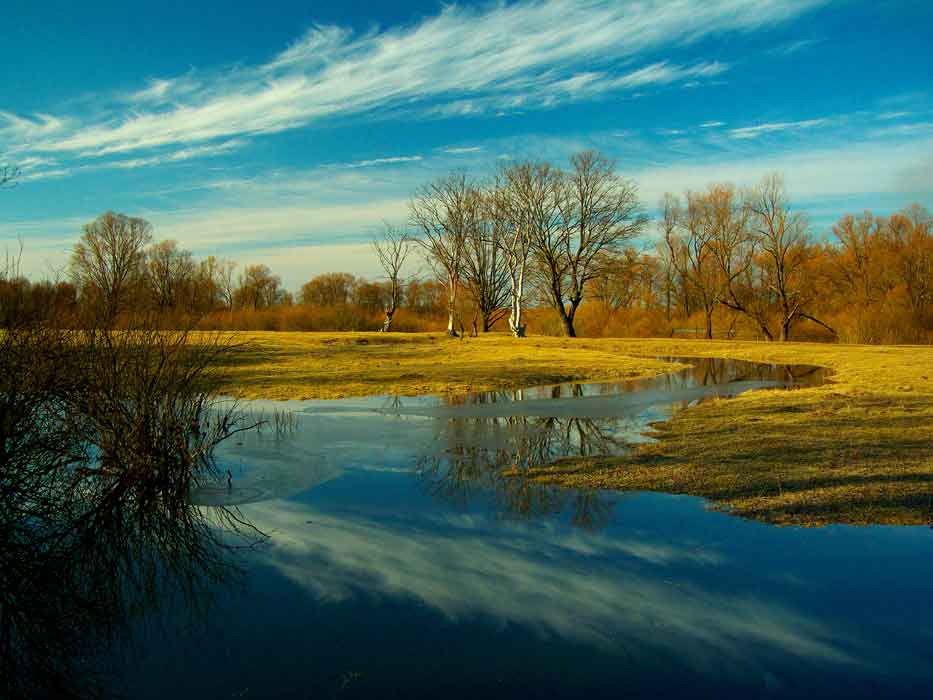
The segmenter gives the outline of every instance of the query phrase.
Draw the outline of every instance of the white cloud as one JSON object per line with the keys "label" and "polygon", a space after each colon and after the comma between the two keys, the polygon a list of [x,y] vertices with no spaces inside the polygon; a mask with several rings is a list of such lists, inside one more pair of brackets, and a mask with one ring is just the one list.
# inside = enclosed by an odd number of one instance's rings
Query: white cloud
{"label": "white cloud", "polygon": [[917,123],[900,124],[888,126],[870,131],[869,135],[873,137],[905,136],[933,134],[933,122],[915,122]]}
{"label": "white cloud", "polygon": [[66,177],[72,175],[74,170],[67,168],[53,168],[32,172],[26,172],[17,179],[21,182],[34,181],[48,179],[56,179]]}
{"label": "white cloud", "polygon": [[863,207],[870,206],[871,199],[878,194],[913,196],[924,192],[933,197],[933,179],[917,177],[933,154],[933,138],[896,144],[854,143],[786,152],[738,156],[715,161],[695,159],[627,172],[637,182],[642,200],[651,205],[655,204],[665,192],[682,193],[686,190],[700,190],[713,183],[730,182],[743,186],[756,185],[764,175],[772,171],[784,172],[790,194],[797,203],[824,197],[860,199]]}
{"label": "white cloud", "polygon": [[761,135],[770,133],[793,130],[809,129],[830,124],[831,120],[824,118],[799,121],[767,123],[761,124],[754,126],[731,129],[728,133],[732,138],[741,139],[749,139],[756,138]]}
{"label": "white cloud", "polygon": [[420,155],[406,156],[387,157],[364,160],[348,164],[347,167],[353,168],[368,167],[382,165],[421,161],[424,158]]}
{"label": "white cloud", "polygon": [[704,62],[694,66],[686,67],[671,65],[665,61],[650,65],[610,82],[611,86],[617,88],[631,88],[654,84],[667,84],[685,79],[699,77],[706,78],[718,76],[728,69],[728,65],[718,62]]}
{"label": "white cloud", "polygon": [[720,127],[725,125],[725,123],[720,121],[708,121],[700,124],[700,128],[708,129],[711,128],[715,128]]}
{"label": "white cloud", "polygon": [[[379,271],[367,241],[384,223],[405,224],[408,214],[408,198],[372,200],[360,194],[358,199],[344,204],[324,204],[313,201],[300,205],[270,201],[258,206],[210,205],[191,211],[131,211],[152,222],[156,239],[174,239],[200,257],[213,254],[232,259],[241,264],[264,263],[281,275],[286,286],[294,290],[318,272],[341,270],[377,277]],[[23,240],[23,273],[33,276],[44,276],[50,268],[60,268],[66,264],[72,247],[80,235],[81,227],[101,212],[95,211],[82,216],[53,220],[0,222],[0,246],[16,246],[18,238]],[[231,184],[233,199],[241,199],[249,191],[247,183]]]}
{"label": "white cloud", "polygon": [[699,0],[631,2],[612,0],[526,0],[510,4],[495,4],[479,9],[448,4],[439,14],[412,25],[358,35],[338,27],[316,27],[266,64],[200,77],[199,90],[193,91],[191,78],[156,78],[136,93],[132,110],[101,115],[93,122],[72,125],[45,114],[31,120],[4,114],[9,126],[0,132],[0,138],[35,151],[108,154],[250,134],[263,134],[294,128],[328,117],[369,112],[381,108],[444,100],[452,101],[462,115],[476,109],[544,106],[581,92],[590,95],[719,74],[726,66],[712,61],[684,67],[660,61],[621,76],[613,74],[612,64],[667,47],[687,45],[709,35],[753,30],[788,20],[827,0],[803,0],[792,4],[779,0]]}
{"label": "white cloud", "polygon": [[824,41],[823,39],[802,39],[788,42],[770,50],[769,53],[787,56],[795,54],[812,47]]}
{"label": "white cloud", "polygon": [[188,76],[171,79],[153,79],[149,81],[147,87],[128,94],[123,97],[124,101],[135,104],[150,104],[154,105],[167,102],[172,99],[176,99],[180,96],[189,94],[203,87],[200,83]]}
{"label": "white cloud", "polygon": [[441,149],[443,153],[454,155],[466,154],[482,152],[483,148],[479,146],[474,146],[472,147],[452,147]]}
{"label": "white cloud", "polygon": [[711,577],[724,562],[717,551],[706,551],[695,543],[638,538],[557,534],[548,526],[496,523],[495,536],[489,536],[489,524],[477,515],[450,516],[430,525],[402,517],[376,523],[354,514],[338,517],[289,500],[245,506],[245,515],[263,531],[273,533],[269,547],[262,551],[261,560],[320,599],[334,602],[351,599],[360,592],[410,597],[454,620],[479,616],[526,627],[546,637],[560,637],[605,648],[638,645],[675,653],[684,664],[707,671],[714,666],[739,662],[748,667],[760,662],[749,648],[792,654],[809,662],[841,664],[875,664],[879,650],[870,640],[852,638],[843,646],[837,630],[774,600],[713,589],[677,574],[676,565],[709,566]]}

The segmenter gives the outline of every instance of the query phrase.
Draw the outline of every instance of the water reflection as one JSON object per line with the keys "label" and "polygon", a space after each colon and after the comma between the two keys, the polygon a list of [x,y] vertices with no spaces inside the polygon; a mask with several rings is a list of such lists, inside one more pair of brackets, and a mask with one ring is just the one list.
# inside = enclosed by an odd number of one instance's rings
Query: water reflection
{"label": "water reflection", "polygon": [[233,549],[253,546],[262,537],[236,509],[220,508],[205,510],[191,504],[186,496],[192,477],[163,474],[158,486],[148,479],[86,480],[76,501],[51,490],[38,496],[49,500],[44,504],[32,503],[26,521],[20,520],[19,532],[4,538],[0,579],[0,658],[2,662],[0,685],[6,697],[98,697],[112,680],[95,667],[95,660],[115,643],[131,643],[133,624],[173,608],[183,609],[193,624],[207,608],[216,584],[233,581],[242,573]]}
{"label": "water reflection", "polygon": [[197,503],[243,504],[290,496],[337,478],[347,469],[414,471],[423,487],[449,505],[466,508],[478,494],[495,493],[503,516],[527,517],[551,515],[566,508],[580,515],[576,520],[585,527],[600,527],[612,509],[605,496],[564,491],[527,482],[520,477],[525,469],[547,465],[561,458],[618,455],[647,440],[650,425],[691,404],[714,397],[730,396],[752,389],[819,385],[826,377],[822,368],[767,365],[730,360],[700,359],[678,373],[647,379],[609,383],[580,383],[449,396],[390,396],[355,398],[336,401],[250,402],[254,411],[290,409],[299,418],[294,436],[249,434],[220,451],[235,476],[233,489],[222,493],[195,493]]}
{"label": "water reflection", "polygon": [[[695,499],[649,495],[622,499],[620,519],[598,534],[571,528],[563,518],[503,521],[494,515],[494,506],[476,501],[467,513],[443,510],[403,474],[350,473],[292,501],[266,501],[246,507],[249,517],[273,535],[270,546],[255,555],[249,597],[227,600],[219,632],[170,643],[155,637],[148,658],[130,668],[133,694],[152,698],[182,685],[198,697],[228,697],[248,690],[253,697],[341,697],[345,674],[360,675],[350,697],[541,697],[617,697],[621,686],[636,696],[714,697],[780,694],[784,697],[922,697],[932,678],[924,651],[933,613],[922,586],[911,584],[909,576],[931,572],[929,533],[849,528],[816,531],[770,528],[706,511]],[[889,591],[890,599],[879,599],[878,590]]]}
{"label": "water reflection", "polygon": [[473,498],[493,493],[499,514],[529,518],[553,515],[570,508],[573,524],[589,529],[597,529],[609,521],[613,502],[603,494],[587,490],[572,491],[545,486],[522,478],[523,470],[553,463],[556,458],[573,454],[581,456],[611,454],[621,451],[628,443],[616,436],[617,421],[609,419],[510,416],[448,420],[438,434],[438,441],[446,441],[446,445],[432,444],[432,451],[419,457],[416,464],[416,473],[429,492],[460,508],[467,508]]}
{"label": "water reflection", "polygon": [[[548,517],[569,509],[574,524],[591,529],[604,527],[611,517],[612,499],[597,491],[557,489],[522,478],[524,470],[546,466],[564,457],[597,457],[624,454],[634,443],[643,442],[649,421],[667,417],[674,411],[708,398],[733,395],[751,388],[814,386],[826,380],[823,368],[788,365],[767,365],[731,360],[691,360],[691,367],[670,375],[619,383],[574,383],[536,388],[475,393],[450,397],[425,405],[424,399],[416,399],[413,404],[398,396],[385,399],[379,410],[386,414],[434,416],[438,421],[432,442],[417,459],[416,473],[428,492],[462,509],[469,506],[471,499],[493,493],[500,515],[518,517]],[[660,358],[672,362],[677,358]]]}
{"label": "water reflection", "polygon": [[660,357],[664,361],[689,363],[684,370],[654,377],[616,382],[586,383],[569,383],[552,386],[470,393],[448,397],[382,397],[378,405],[368,404],[370,408],[392,415],[418,415],[436,417],[506,416],[515,414],[560,417],[624,417],[641,407],[661,404],[679,409],[692,403],[717,397],[729,397],[752,389],[773,388],[795,389],[822,385],[829,377],[829,370],[813,366],[764,364],[714,358],[684,358]]}
{"label": "water reflection", "polygon": [[923,697],[933,677],[924,653],[933,628],[933,613],[924,583],[933,573],[933,533],[925,529],[832,528],[816,531],[772,528],[705,510],[697,498],[557,491],[501,476],[504,469],[520,471],[567,456],[612,454],[628,449],[651,421],[665,418],[686,403],[757,387],[820,381],[778,368],[762,370],[734,365],[691,370],[683,376],[616,385],[590,384],[479,395],[454,401],[401,397],[294,403],[301,426],[284,438],[249,433],[219,450],[224,464],[237,465],[235,484],[265,489],[264,497],[243,505],[243,515],[270,536],[269,546],[251,553],[247,592],[220,600],[216,627],[197,634],[151,636],[145,651],[123,665],[129,695],[156,698],[184,687],[192,697],[538,697],[699,696],[870,697],[882,694]]}
{"label": "water reflection", "polygon": [[60,332],[44,327],[14,328],[0,334],[0,567],[0,698],[99,696],[109,680],[94,663],[115,642],[129,639],[134,622],[176,602],[191,616],[207,593],[237,570],[229,556],[235,546],[252,544],[262,537],[234,508],[220,508],[207,512],[190,502],[190,491],[219,477],[213,455],[217,445],[240,430],[235,414],[217,408],[205,371],[218,348],[206,342],[194,348],[183,334],[145,330]]}

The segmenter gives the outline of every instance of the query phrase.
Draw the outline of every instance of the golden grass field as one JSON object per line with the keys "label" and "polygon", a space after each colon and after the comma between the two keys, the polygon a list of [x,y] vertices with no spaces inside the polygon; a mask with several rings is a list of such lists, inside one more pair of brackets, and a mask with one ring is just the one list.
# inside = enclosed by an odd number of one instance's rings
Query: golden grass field
{"label": "golden grass field", "polygon": [[439,393],[558,383],[577,379],[604,380],[648,376],[676,368],[654,357],[723,357],[765,362],[821,365],[834,370],[833,381],[822,387],[789,391],[761,390],[730,399],[709,401],[682,412],[657,430],[657,440],[624,457],[564,460],[525,476],[541,482],[573,487],[649,490],[698,495],[738,515],[779,524],[818,525],[833,523],[933,524],[933,346],[877,346],[652,339],[572,339],[536,337],[519,340],[500,334],[457,340],[439,334],[245,333],[230,335],[250,343],[236,350],[226,371],[228,390],[245,398],[333,398],[350,395]]}
{"label": "golden grass field", "polygon": [[223,334],[236,343],[247,343],[235,349],[225,370],[226,391],[244,399],[327,399],[380,394],[407,395],[453,393],[554,384],[581,379],[612,380],[651,376],[677,367],[651,358],[635,358],[619,354],[609,346],[599,348],[585,341],[570,343],[551,338],[527,338],[519,341],[501,333],[478,338],[450,339],[443,333],[417,333],[394,334],[368,333],[239,332]]}

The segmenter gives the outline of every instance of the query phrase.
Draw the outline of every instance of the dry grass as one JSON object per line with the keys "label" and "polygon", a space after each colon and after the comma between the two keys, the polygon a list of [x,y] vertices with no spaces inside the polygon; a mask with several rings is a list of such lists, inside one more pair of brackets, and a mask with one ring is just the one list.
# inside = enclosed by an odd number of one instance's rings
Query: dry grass
{"label": "dry grass", "polygon": [[781,524],[822,525],[835,522],[918,524],[933,523],[933,346],[878,347],[796,343],[790,344],[714,341],[530,338],[519,341],[498,333],[475,339],[448,339],[442,334],[306,333],[243,333],[232,336],[253,341],[235,353],[228,374],[228,389],[245,398],[334,398],[351,395],[440,393],[547,384],[580,379],[603,380],[647,376],[673,369],[653,357],[725,357],[767,362],[822,365],[834,369],[834,381],[824,387],[793,391],[754,391],[735,399],[710,401],[681,413],[658,430],[658,442],[639,447],[628,457],[564,461],[530,475],[537,480],[564,485],[684,493],[702,496],[738,515]]}
{"label": "dry grass", "polygon": [[571,341],[554,338],[530,338],[518,341],[504,334],[487,334],[478,338],[450,339],[442,333],[426,334],[241,332],[227,334],[233,341],[245,343],[231,353],[225,371],[225,390],[242,398],[289,399],[326,399],[379,394],[406,395],[449,393],[553,384],[581,379],[610,380],[650,376],[676,368],[672,365],[649,358],[632,358],[586,341]]}
{"label": "dry grass", "polygon": [[564,461],[531,475],[536,480],[569,486],[661,491],[702,496],[740,516],[781,524],[815,526],[837,523],[864,524],[933,524],[933,347],[893,347],[646,340],[613,342],[622,352],[658,355],[727,357],[767,362],[817,364],[834,369],[834,381],[824,387],[792,391],[755,391],[734,399],[710,401],[681,413],[657,429],[658,442],[639,447],[628,457]]}

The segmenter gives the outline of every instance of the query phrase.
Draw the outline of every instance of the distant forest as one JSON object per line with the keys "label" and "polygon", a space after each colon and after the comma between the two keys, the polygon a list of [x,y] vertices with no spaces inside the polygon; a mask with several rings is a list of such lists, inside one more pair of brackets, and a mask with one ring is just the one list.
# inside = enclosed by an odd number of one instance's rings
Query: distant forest
{"label": "distant forest", "polygon": [[[851,343],[930,343],[933,339],[933,218],[917,203],[887,217],[867,212],[841,215],[828,241],[815,238],[806,215],[788,201],[782,176],[770,173],[753,189],[724,184],[663,197],[656,220],[649,219],[638,197],[637,183],[620,175],[613,161],[592,151],[575,154],[565,169],[545,162],[510,162],[485,181],[457,172],[424,185],[411,196],[409,220],[401,227],[387,226],[372,242],[372,251],[385,273],[374,281],[337,271],[316,276],[294,292],[284,289],[280,277],[264,265],[241,264],[211,256],[199,259],[174,240],[155,241],[152,226],[145,220],[108,211],[82,228],[62,279],[36,281],[20,276],[15,255],[9,257],[0,284],[0,314],[5,324],[25,321],[121,327],[143,314],[165,328],[303,331],[341,330],[444,331],[456,335],[503,329],[519,336],[529,333],[593,336],[674,336],[779,340],[820,340]],[[405,276],[419,258],[427,274]],[[14,183],[16,172],[7,168],[1,178]]]}

